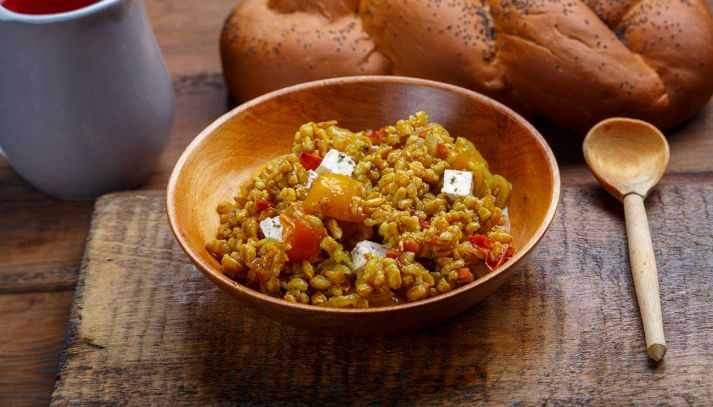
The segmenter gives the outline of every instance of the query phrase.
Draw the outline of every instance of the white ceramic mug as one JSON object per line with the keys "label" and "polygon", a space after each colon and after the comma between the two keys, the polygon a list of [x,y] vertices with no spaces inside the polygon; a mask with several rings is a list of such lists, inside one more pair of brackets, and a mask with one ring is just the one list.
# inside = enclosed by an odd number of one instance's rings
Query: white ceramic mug
{"label": "white ceramic mug", "polygon": [[141,184],[150,175],[167,140],[174,114],[174,96],[171,81],[148,21],[143,0],[102,0],[74,11],[45,15],[18,14],[0,6],[0,145],[10,163],[18,173],[37,188],[57,197],[68,199],[90,199],[110,191],[133,188]]}

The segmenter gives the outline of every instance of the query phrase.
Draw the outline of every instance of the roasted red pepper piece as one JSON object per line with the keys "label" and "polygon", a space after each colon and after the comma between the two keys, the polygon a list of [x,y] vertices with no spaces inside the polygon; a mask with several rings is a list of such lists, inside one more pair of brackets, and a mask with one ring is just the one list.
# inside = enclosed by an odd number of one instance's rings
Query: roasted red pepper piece
{"label": "roasted red pepper piece", "polygon": [[406,238],[401,240],[401,246],[404,252],[405,251],[410,252],[419,253],[420,249],[420,244],[414,240],[410,238]]}
{"label": "roasted red pepper piece", "polygon": [[492,272],[506,262],[514,253],[514,248],[508,245],[503,250],[498,258],[494,262],[490,260],[489,254],[486,258],[486,265]]}
{"label": "roasted red pepper piece", "polygon": [[514,254],[514,250],[511,246],[507,245],[504,247],[500,255],[495,260],[491,259],[491,254],[493,243],[493,241],[484,235],[476,235],[468,237],[468,239],[484,256],[486,266],[491,270],[494,270],[503,264]]}
{"label": "roasted red pepper piece", "polygon": [[300,156],[300,162],[305,169],[311,170],[315,170],[321,163],[323,159],[321,156],[309,153],[303,152]]}
{"label": "roasted red pepper piece", "polygon": [[445,158],[448,154],[449,150],[446,144],[442,143],[438,143],[437,145],[436,152],[438,157],[441,158]]}
{"label": "roasted red pepper piece", "polygon": [[386,134],[386,132],[384,128],[382,128],[378,130],[370,130],[366,131],[365,135],[370,138],[373,144],[378,144],[380,141],[382,136]]}
{"label": "roasted red pepper piece", "polygon": [[399,257],[399,253],[398,251],[390,250],[386,253],[386,255],[385,257],[394,259]]}
{"label": "roasted red pepper piece", "polygon": [[468,239],[472,244],[476,246],[490,249],[491,248],[493,243],[491,239],[484,235],[478,234],[480,235],[475,235],[468,237]]}

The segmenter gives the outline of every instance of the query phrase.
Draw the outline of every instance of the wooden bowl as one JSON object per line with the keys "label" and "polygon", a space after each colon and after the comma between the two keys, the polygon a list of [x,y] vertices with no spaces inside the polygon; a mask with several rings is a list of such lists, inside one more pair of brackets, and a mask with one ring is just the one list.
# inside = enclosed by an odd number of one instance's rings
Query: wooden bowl
{"label": "wooden bowl", "polygon": [[[389,76],[370,76],[331,79],[302,84],[275,91],[239,106],[209,125],[185,150],[175,166],[167,187],[167,211],[170,225],[177,241],[188,256],[209,280],[235,296],[240,302],[267,316],[293,325],[335,334],[377,334],[402,332],[440,321],[465,310],[494,291],[507,280],[543,236],[554,215],[560,194],[559,170],[553,154],[542,136],[524,119],[505,106],[483,95],[455,86],[419,79]],[[509,210],[516,253],[504,266],[482,278],[445,294],[408,304],[368,309],[336,309],[292,303],[265,295],[235,282],[222,274],[219,262],[206,251],[204,244],[215,237],[219,221],[215,208],[220,201],[231,200],[238,188],[256,168],[273,158],[290,152],[294,134],[302,123],[336,119],[341,126],[354,130],[383,127],[420,110],[427,112],[431,120],[441,123],[452,135],[466,137],[475,143],[496,173],[502,174],[513,184]]]}

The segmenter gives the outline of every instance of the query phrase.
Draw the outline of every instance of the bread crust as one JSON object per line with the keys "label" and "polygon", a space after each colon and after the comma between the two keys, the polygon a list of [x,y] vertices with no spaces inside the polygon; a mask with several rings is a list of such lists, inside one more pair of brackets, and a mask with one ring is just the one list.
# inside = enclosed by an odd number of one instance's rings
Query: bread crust
{"label": "bread crust", "polygon": [[605,117],[626,116],[645,119],[662,128],[670,128],[695,115],[713,94],[713,18],[704,0],[448,0],[242,0],[227,19],[221,38],[221,53],[228,86],[238,99],[245,100],[274,89],[300,82],[330,77],[366,74],[392,74],[421,77],[452,83],[478,91],[501,101],[527,116],[541,116],[578,133]]}

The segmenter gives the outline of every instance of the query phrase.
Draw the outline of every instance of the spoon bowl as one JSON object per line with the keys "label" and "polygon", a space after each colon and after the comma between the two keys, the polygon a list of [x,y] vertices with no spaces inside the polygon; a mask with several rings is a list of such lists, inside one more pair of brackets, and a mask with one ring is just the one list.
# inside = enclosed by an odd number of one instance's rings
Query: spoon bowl
{"label": "spoon bowl", "polygon": [[583,148],[586,161],[595,176],[607,191],[620,201],[624,201],[624,196],[635,193],[645,198],[662,177],[669,161],[669,147],[664,135],[654,126],[644,121],[626,118],[610,118],[599,123],[592,128],[585,138]]}

